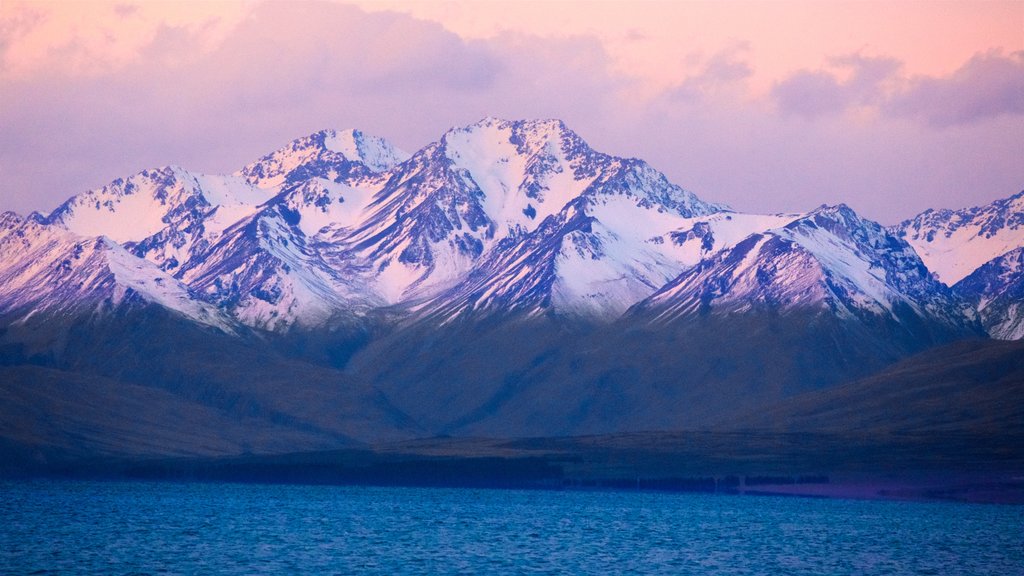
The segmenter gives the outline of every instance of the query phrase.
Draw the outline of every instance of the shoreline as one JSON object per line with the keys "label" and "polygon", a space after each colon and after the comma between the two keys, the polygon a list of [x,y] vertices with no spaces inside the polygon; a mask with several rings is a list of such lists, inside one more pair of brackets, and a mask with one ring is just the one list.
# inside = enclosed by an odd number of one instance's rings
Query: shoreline
{"label": "shoreline", "polygon": [[[966,473],[961,471],[889,472],[842,474],[822,477],[815,481],[798,481],[798,476],[781,483],[761,482],[758,478],[733,475],[723,476],[678,477],[566,476],[559,467],[549,468],[550,474],[536,475],[536,471],[545,469],[534,463],[490,461],[483,469],[475,459],[444,461],[440,467],[436,461],[409,461],[400,467],[272,466],[234,465],[219,461],[163,463],[140,463],[109,468],[96,465],[29,470],[0,474],[0,481],[85,481],[255,484],[309,486],[341,486],[464,489],[531,490],[578,492],[619,492],[855,500],[968,503],[1024,506],[1024,472],[988,472]],[[464,475],[451,474],[456,469],[475,469],[475,473]]]}
{"label": "shoreline", "polygon": [[168,456],[73,454],[27,449],[16,452],[0,450],[0,478],[28,477],[294,484],[578,490],[613,490],[760,495],[887,500],[942,501],[1024,504],[1024,439],[1011,435],[996,438],[961,434],[866,436],[821,434],[726,433],[706,432],[656,432],[576,437],[515,439],[440,437],[315,452],[178,457]]}

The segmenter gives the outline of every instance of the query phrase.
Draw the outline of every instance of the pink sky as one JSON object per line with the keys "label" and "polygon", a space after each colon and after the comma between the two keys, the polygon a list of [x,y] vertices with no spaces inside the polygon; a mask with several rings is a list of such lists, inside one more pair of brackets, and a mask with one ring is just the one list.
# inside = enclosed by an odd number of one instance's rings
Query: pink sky
{"label": "pink sky", "polygon": [[868,216],[889,224],[929,207],[957,207],[988,202],[1024,189],[1024,2],[360,2],[356,3],[184,2],[43,3],[3,1],[0,14],[0,209],[48,211],[72,194],[144,168],[168,164],[214,173],[228,172],[298,136],[326,127],[357,127],[388,138],[411,152],[448,129],[486,116],[562,118],[596,148],[615,154],[645,158],[677,183],[708,199],[749,211],[807,210],[821,203],[845,202]]}

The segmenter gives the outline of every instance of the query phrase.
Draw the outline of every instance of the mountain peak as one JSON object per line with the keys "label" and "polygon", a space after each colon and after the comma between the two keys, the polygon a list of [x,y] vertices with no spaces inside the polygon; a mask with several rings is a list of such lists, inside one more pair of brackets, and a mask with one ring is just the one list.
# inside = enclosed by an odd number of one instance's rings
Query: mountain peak
{"label": "mountain peak", "polygon": [[815,215],[819,215],[839,219],[846,221],[861,221],[860,216],[850,207],[844,203],[834,204],[835,205],[823,204],[808,213],[808,216]]}
{"label": "mountain peak", "polygon": [[119,178],[100,188],[84,192],[72,197],[52,212],[45,220],[45,224],[55,224],[81,235],[90,236],[108,235],[118,242],[138,241],[163,229],[170,220],[194,210],[202,211],[210,205],[200,189],[198,177],[179,167],[170,165],[161,167],[142,170],[126,178]]}
{"label": "mountain peak", "polygon": [[[848,236],[851,231],[861,228],[867,222],[863,219],[851,208],[845,204],[841,203],[836,205],[822,205],[790,223],[785,228],[789,230],[796,230],[810,226],[820,228],[839,236]],[[881,228],[875,224],[874,228]]]}
{"label": "mountain peak", "polygon": [[294,140],[285,146],[242,168],[236,175],[243,177],[250,184],[263,188],[278,187],[290,182],[319,177],[338,182],[361,178],[384,171],[408,159],[409,154],[399,149],[383,138],[367,134],[357,129],[338,130],[325,129]]}
{"label": "mountain peak", "polygon": [[384,171],[407,159],[409,154],[395,147],[388,141],[380,137],[369,135],[358,129],[351,128],[343,130],[324,130],[316,134],[324,136],[321,143],[325,149],[342,154],[350,160],[361,162],[375,172]]}
{"label": "mountain peak", "polygon": [[[559,119],[516,120],[488,117],[467,126],[452,129],[409,159],[385,140],[354,129],[317,131],[295,140],[229,176],[195,175],[173,165],[147,170],[75,197],[43,221],[0,215],[0,229],[30,231],[27,221],[89,237],[109,236],[109,247],[145,260],[182,283],[198,299],[217,306],[244,323],[273,330],[352,318],[384,305],[439,311],[521,310],[524,305],[561,314],[610,319],[661,290],[661,299],[742,309],[754,301],[781,307],[809,304],[895,316],[904,304],[920,314],[948,316],[947,288],[937,284],[906,241],[843,204],[823,205],[803,214],[771,215],[740,214],[701,200],[640,159],[618,157],[596,151]],[[993,204],[987,226],[1015,226],[1022,214]],[[733,283],[728,293],[720,290],[723,278]],[[668,294],[664,288],[675,278],[677,286]],[[1023,192],[1006,202],[1020,202]]]}
{"label": "mountain peak", "polygon": [[549,143],[557,142],[559,146],[585,144],[582,139],[560,119],[529,119],[511,120],[494,117],[486,117],[470,125],[452,128],[446,132],[441,141],[442,145],[469,135],[487,139],[492,135],[501,138],[508,137],[511,142],[519,147],[522,154],[524,147],[535,149]]}
{"label": "mountain peak", "polygon": [[504,127],[515,126],[531,128],[540,128],[554,130],[568,131],[566,124],[562,120],[554,118],[542,119],[517,119],[513,120],[494,116],[487,116],[463,128],[468,129],[494,127]]}

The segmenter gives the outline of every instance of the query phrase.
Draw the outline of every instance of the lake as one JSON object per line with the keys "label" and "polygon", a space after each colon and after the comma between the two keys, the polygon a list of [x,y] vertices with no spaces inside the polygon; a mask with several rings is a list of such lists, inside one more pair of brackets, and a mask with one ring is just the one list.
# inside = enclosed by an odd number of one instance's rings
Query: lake
{"label": "lake", "polygon": [[87,573],[114,574],[354,574],[469,574],[492,573],[568,574],[982,574],[1024,574],[1024,507],[1018,506],[655,493],[620,491],[543,491],[147,482],[38,481],[0,481],[0,574]]}

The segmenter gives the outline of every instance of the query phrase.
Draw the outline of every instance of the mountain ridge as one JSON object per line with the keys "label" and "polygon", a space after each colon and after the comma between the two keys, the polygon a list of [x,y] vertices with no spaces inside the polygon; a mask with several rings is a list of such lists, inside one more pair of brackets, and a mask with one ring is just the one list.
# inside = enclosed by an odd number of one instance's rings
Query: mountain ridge
{"label": "mountain ridge", "polygon": [[[671,183],[642,160],[612,157],[593,150],[560,120],[512,121],[488,118],[466,127],[450,129],[437,141],[410,155],[361,130],[324,130],[302,137],[226,176],[196,175],[175,166],[145,171],[73,197],[41,221],[88,237],[105,233],[136,256],[151,261],[183,283],[200,300],[213,305],[242,324],[269,331],[316,328],[333,322],[354,323],[374,310],[397,306],[413,314],[485,313],[490,308],[539,306],[538,310],[610,321],[665,287],[673,279],[749,237],[785,227],[813,213],[785,215],[745,215],[703,200]],[[843,267],[843,263],[818,254],[818,262]],[[854,294],[866,291],[846,274]],[[907,269],[918,270],[921,262],[906,261]],[[857,226],[869,226],[855,215]]]}

